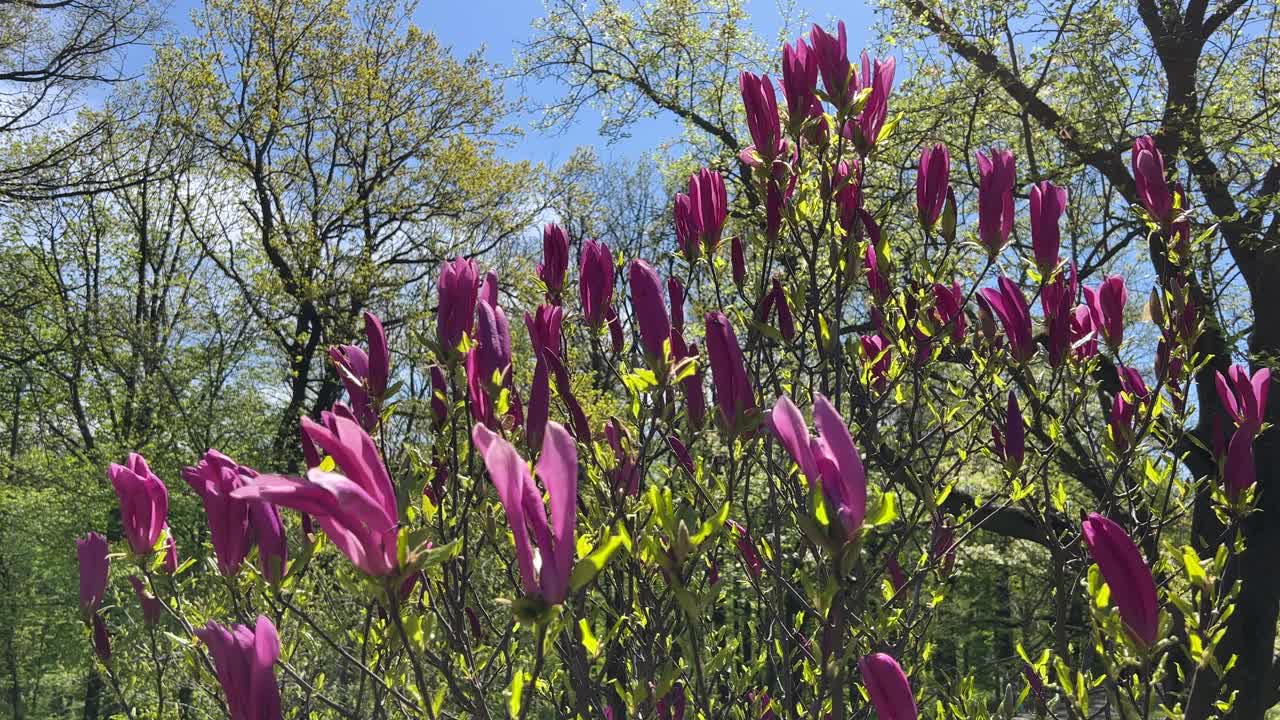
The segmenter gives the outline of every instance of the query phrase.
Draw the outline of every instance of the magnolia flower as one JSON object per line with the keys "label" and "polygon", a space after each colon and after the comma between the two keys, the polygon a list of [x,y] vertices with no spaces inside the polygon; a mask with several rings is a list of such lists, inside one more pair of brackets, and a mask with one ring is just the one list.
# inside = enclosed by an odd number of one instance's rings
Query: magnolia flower
{"label": "magnolia flower", "polygon": [[111,464],[108,473],[120,505],[122,529],[131,549],[136,555],[147,555],[152,551],[167,525],[168,496],[166,487],[150,469],[144,457],[136,453],[130,453],[125,465]]}
{"label": "magnolia flower", "polygon": [[941,215],[947,200],[949,188],[950,157],[945,145],[939,143],[921,153],[916,181],[916,205],[920,220],[926,228],[933,228]]}
{"label": "magnolia flower", "polygon": [[108,546],[105,537],[95,532],[90,532],[82,539],[76,539],[79,568],[79,591],[81,612],[86,617],[95,612],[102,602],[107,584],[110,562],[108,556]]}
{"label": "magnolia flower", "polygon": [[1009,279],[1002,276],[998,280],[999,289],[985,288],[978,291],[979,301],[992,313],[999,318],[1014,357],[1022,362],[1034,355],[1035,349],[1032,333],[1030,314],[1026,299],[1019,287]]}
{"label": "magnolia flower", "polygon": [[598,329],[605,320],[607,312],[611,311],[614,276],[614,267],[613,258],[607,245],[601,242],[589,239],[583,241],[580,262],[580,299],[584,318],[589,326]]}
{"label": "magnolia flower", "polygon": [[566,600],[575,552],[575,540],[578,466],[576,449],[572,437],[561,425],[550,421],[547,425],[536,471],[546,488],[550,501],[550,523],[539,491],[525,461],[507,441],[478,423],[472,431],[473,443],[482,457],[506,514],[515,541],[517,562],[525,595],[538,596],[547,604],[558,604]]}
{"label": "magnolia flower", "polygon": [[1250,377],[1246,369],[1234,364],[1225,376],[1219,372],[1215,375],[1217,394],[1226,413],[1240,426],[1251,428],[1251,434],[1256,435],[1260,430],[1265,414],[1271,378],[1270,368],[1261,368]]}
{"label": "magnolia flower", "polygon": [[1124,623],[1137,641],[1144,647],[1149,647],[1157,641],[1159,609],[1153,576],[1132,539],[1118,524],[1096,513],[1091,513],[1083,524],[1083,539],[1109,588],[1111,597]]}
{"label": "magnolia flower", "polygon": [[338,472],[312,467],[304,479],[274,475],[260,475],[231,493],[233,499],[264,501],[306,513],[313,517],[338,548],[363,572],[374,577],[393,575],[397,570],[397,529],[399,521],[396,493],[382,459],[372,439],[355,421],[326,412],[322,414],[323,425],[303,418],[303,429],[312,442],[332,458]]}
{"label": "magnolia flower", "polygon": [[280,697],[273,666],[280,656],[280,642],[275,626],[266,616],[259,615],[253,628],[237,625],[227,628],[211,621],[203,628],[194,631],[198,638],[208,647],[219,682],[224,691],[231,720],[278,720],[282,717]]}
{"label": "magnolia flower", "polygon": [[818,66],[817,55],[801,37],[793,45],[784,43],[782,61],[782,84],[787,103],[790,129],[794,133],[798,131],[800,126],[812,113],[815,108],[821,113],[821,104],[815,92],[819,70]]}
{"label": "magnolia flower", "polygon": [[847,36],[844,22],[840,21],[834,36],[826,32],[821,26],[814,24],[811,29],[810,36],[817,65],[827,97],[837,109],[843,109],[851,98],[850,87],[853,82],[852,70],[847,51]]}
{"label": "magnolia flower", "polygon": [[354,414],[366,428],[371,430],[378,422],[377,411],[386,393],[389,374],[389,353],[382,321],[372,312],[364,312],[364,318],[366,341],[369,348],[368,352],[355,345],[332,346],[329,350],[329,355],[348,394]]}
{"label": "magnolia flower", "polygon": [[646,356],[651,359],[660,360],[664,357],[664,345],[671,336],[671,323],[664,300],[663,285],[655,269],[644,260],[636,259],[629,264],[629,280],[633,313],[639,328],[640,339]]}
{"label": "magnolia flower", "polygon": [[154,626],[159,622],[163,609],[163,603],[146,589],[141,579],[135,575],[131,575],[128,579],[135,592],[142,610],[145,625]]}
{"label": "magnolia flower", "polygon": [[911,687],[905,673],[895,659],[885,653],[874,653],[861,658],[858,664],[864,685],[880,720],[917,720],[918,713]]}
{"label": "magnolia flower", "polygon": [[1042,274],[1047,275],[1057,264],[1059,259],[1060,239],[1059,221],[1066,207],[1067,201],[1067,190],[1046,180],[1035,184],[1032,188],[1030,194],[1031,233],[1034,259]]}
{"label": "magnolia flower", "polygon": [[547,294],[554,304],[558,304],[560,294],[564,286],[569,256],[569,241],[566,231],[556,223],[549,223],[543,229],[543,262],[537,266],[537,274],[547,288]]}
{"label": "magnolia flower", "polygon": [[996,455],[1009,467],[1015,470],[1021,467],[1024,458],[1025,448],[1025,425],[1015,393],[1011,389],[1009,393],[1005,421],[1002,427],[993,425],[992,432]]}
{"label": "magnolia flower", "polygon": [[705,318],[705,338],[716,398],[725,425],[731,429],[737,429],[746,414],[756,409],[756,402],[752,382],[746,371],[743,354],[734,331],[727,318],[721,312],[711,312]]}
{"label": "magnolia flower", "polygon": [[979,240],[987,248],[989,257],[994,258],[1007,243],[1014,223],[1013,189],[1016,181],[1015,159],[1012,152],[1005,150],[992,150],[990,158],[979,150],[976,155],[979,172],[978,203],[979,227]]}
{"label": "magnolia flower", "polygon": [[768,419],[769,426],[799,467],[810,484],[819,483],[827,501],[840,521],[848,537],[853,538],[861,528],[865,516],[867,489],[865,472],[861,459],[844,420],[825,397],[818,395],[814,398],[813,415],[817,438],[810,436],[808,427],[796,406],[785,395],[778,398]]}
{"label": "magnolia flower", "polygon": [[468,334],[472,331],[478,294],[478,270],[473,260],[457,258],[443,264],[438,282],[437,339],[443,351],[451,353],[458,347],[464,334]]}
{"label": "magnolia flower", "polygon": [[746,113],[747,123],[753,146],[743,151],[742,157],[749,164],[760,164],[771,165],[773,160],[784,152],[785,146],[782,135],[774,86],[767,75],[759,76],[749,72],[741,72],[739,79],[740,89]]}
{"label": "magnolia flower", "polygon": [[1153,138],[1149,134],[1134,139],[1131,163],[1139,201],[1154,220],[1167,223],[1171,218],[1173,205],[1173,199],[1165,175],[1164,159]]}

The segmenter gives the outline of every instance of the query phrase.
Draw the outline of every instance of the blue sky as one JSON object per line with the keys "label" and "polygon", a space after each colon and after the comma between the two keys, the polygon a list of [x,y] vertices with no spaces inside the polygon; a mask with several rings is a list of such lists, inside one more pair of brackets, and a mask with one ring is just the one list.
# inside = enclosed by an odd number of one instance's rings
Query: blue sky
{"label": "blue sky", "polygon": [[[503,65],[511,65],[517,45],[531,35],[531,23],[544,12],[541,0],[422,0],[413,17],[419,26],[432,31],[459,56],[483,47],[487,60]],[[541,133],[530,129],[509,152],[513,158],[552,162],[564,161],[577,146],[592,145],[605,160],[633,158],[679,133],[676,121],[668,117],[642,123],[633,128],[631,138],[610,146],[597,133],[599,116],[587,111],[571,126],[558,133]],[[745,0],[755,31],[768,41],[777,37],[785,11],[827,24],[836,19],[844,20],[848,31],[850,56],[872,41],[870,29],[874,17],[864,0],[794,0],[794,11],[790,0]],[[190,32],[189,15],[200,0],[177,0],[167,11],[171,31],[179,34]],[[522,90],[532,105],[554,98],[560,89],[553,83],[529,84]],[[130,63],[145,61],[148,53],[140,50]],[[522,89],[513,85],[508,89],[513,97],[519,95]],[[525,126],[528,118],[517,118],[517,122]]]}

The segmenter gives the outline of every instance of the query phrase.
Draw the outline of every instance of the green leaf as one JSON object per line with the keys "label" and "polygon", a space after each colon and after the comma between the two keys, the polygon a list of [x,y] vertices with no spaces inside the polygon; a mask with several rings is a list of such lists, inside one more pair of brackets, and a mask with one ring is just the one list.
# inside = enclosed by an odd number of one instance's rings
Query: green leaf
{"label": "green leaf", "polygon": [[727,521],[730,509],[730,505],[726,502],[722,506],[717,515],[706,520],[701,526],[698,532],[690,537],[690,543],[692,547],[697,548],[707,539],[722,529]]}
{"label": "green leaf", "polygon": [[584,648],[591,657],[596,657],[599,653],[600,647],[599,642],[594,635],[587,620],[584,618],[579,620],[579,628],[581,636],[581,642]]}
{"label": "green leaf", "polygon": [[518,718],[521,710],[523,691],[529,674],[521,670],[514,672],[510,687],[510,695],[508,703],[508,707],[509,717],[513,719]]}
{"label": "green leaf", "polygon": [[570,586],[573,592],[577,592],[591,582],[605,566],[620,547],[625,547],[629,552],[631,548],[631,541],[625,530],[620,525],[618,530],[603,543],[587,556],[576,563],[571,573],[570,580]]}
{"label": "green leaf", "polygon": [[872,527],[877,526],[888,525],[895,521],[899,516],[896,499],[896,493],[886,492],[878,495],[877,500],[866,516],[865,524]]}
{"label": "green leaf", "polygon": [[1208,577],[1200,562],[1198,555],[1190,545],[1185,545],[1182,551],[1182,561],[1184,569],[1190,582],[1195,585],[1203,589],[1207,588],[1209,581]]}

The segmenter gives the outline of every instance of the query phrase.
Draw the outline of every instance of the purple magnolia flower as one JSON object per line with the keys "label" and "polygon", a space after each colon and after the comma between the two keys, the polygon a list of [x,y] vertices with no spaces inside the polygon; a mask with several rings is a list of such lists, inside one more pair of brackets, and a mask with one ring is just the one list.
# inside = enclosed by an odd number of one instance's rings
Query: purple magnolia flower
{"label": "purple magnolia flower", "polygon": [[734,236],[731,240],[730,244],[731,248],[731,264],[733,281],[736,286],[741,289],[745,282],[746,278],[746,267],[744,250],[742,241],[739,236]]}
{"label": "purple magnolia flower", "polygon": [[1108,426],[1111,432],[1113,443],[1118,452],[1123,452],[1131,446],[1133,439],[1133,427],[1136,419],[1137,403],[1128,393],[1121,392],[1115,394],[1108,418]]}
{"label": "purple magnolia flower", "polygon": [[859,341],[864,357],[864,362],[869,365],[871,386],[877,393],[884,392],[887,382],[892,356],[890,343],[883,335],[879,334],[860,336]]}
{"label": "purple magnolia flower", "polygon": [[1242,492],[1256,482],[1256,467],[1253,447],[1254,433],[1252,427],[1242,426],[1235,430],[1228,445],[1223,472],[1224,486],[1229,498],[1233,501],[1238,500]]}
{"label": "purple magnolia flower", "polygon": [[750,534],[746,527],[734,520],[727,520],[726,525],[732,532],[745,569],[753,579],[759,579],[763,568],[763,564]]}
{"label": "purple magnolia flower", "polygon": [[950,286],[935,282],[932,288],[934,300],[934,315],[940,329],[949,330],[950,336],[953,343],[958,344],[963,343],[967,329],[967,321],[964,311],[964,294],[958,282],[954,281]]}
{"label": "purple magnolia flower", "polygon": [[543,262],[537,266],[537,274],[547,288],[547,293],[552,302],[558,305],[560,295],[564,287],[569,257],[569,242],[568,235],[562,227],[554,223],[545,225],[543,232]]}
{"label": "purple magnolia flower", "polygon": [[[1099,353],[1097,339],[1098,333],[1094,312],[1086,305],[1081,304],[1075,307],[1072,311],[1069,324],[1071,343],[1077,357],[1087,359],[1095,356]],[[1086,287],[1086,297],[1089,291]]]}
{"label": "purple magnolia flower", "polygon": [[95,532],[90,532],[82,539],[76,539],[79,568],[79,591],[81,612],[86,618],[97,610],[104,598],[110,563],[108,556],[108,546],[105,537]]}
{"label": "purple magnolia flower", "polygon": [[1152,218],[1160,222],[1167,222],[1172,218],[1173,200],[1165,175],[1164,159],[1153,138],[1149,134],[1134,139],[1131,163],[1139,200]]}
{"label": "purple magnolia flower", "polygon": [[537,359],[531,386],[528,408],[528,413],[525,426],[527,447],[531,449],[541,447],[543,436],[549,417],[550,394],[549,373],[546,360],[541,356]]}
{"label": "purple magnolia flower", "polygon": [[484,274],[479,287],[477,301],[486,303],[495,308],[499,308],[499,279],[495,271],[490,270]]}
{"label": "purple magnolia flower", "polygon": [[893,589],[895,593],[900,593],[907,586],[907,579],[904,571],[897,558],[890,554],[886,559],[885,564],[885,569]]}
{"label": "purple magnolia flower", "polygon": [[[684,328],[684,316],[685,290],[679,279],[673,276],[667,279],[667,291],[671,314],[671,324],[673,332],[673,344],[674,342],[674,333],[682,332]],[[677,353],[677,357],[683,356]]]}
{"label": "purple magnolia flower", "polygon": [[[449,410],[448,404],[449,390],[449,384],[443,368],[438,365],[432,365],[429,372],[432,391],[431,402],[432,417],[436,428],[442,427],[448,416]],[[315,462],[307,461],[308,467],[314,467],[320,463],[317,457]],[[304,447],[311,447],[308,439]]]}
{"label": "purple magnolia flower", "polygon": [[811,29],[810,36],[817,65],[827,97],[838,110],[842,110],[852,98],[851,87],[854,83],[853,73],[847,50],[847,37],[844,23],[840,21],[834,36],[826,32],[821,26],[814,24]]}
{"label": "purple magnolia flower", "polygon": [[896,660],[885,653],[874,653],[861,658],[858,664],[864,685],[880,720],[917,720],[918,713],[912,690],[906,675]]}
{"label": "purple magnolia flower", "polygon": [[135,592],[142,610],[145,625],[154,626],[159,622],[163,609],[163,603],[146,589],[141,579],[135,575],[131,575],[128,579]]}
{"label": "purple magnolia flower", "polygon": [[1083,524],[1084,541],[1110,589],[1110,593],[1124,623],[1136,640],[1144,647],[1149,647],[1157,641],[1159,619],[1159,608],[1153,576],[1132,539],[1119,525],[1097,513],[1091,513]]}
{"label": "purple magnolia flower", "polygon": [[735,333],[727,318],[723,313],[717,311],[707,314],[705,321],[705,338],[717,401],[723,422],[731,431],[739,429],[745,416],[757,408],[752,382],[746,371],[743,354]]}
{"label": "purple magnolia flower", "polygon": [[[706,403],[703,385],[703,374],[696,364],[694,373],[680,381],[685,399],[686,416],[692,428],[700,428],[704,422],[706,409]],[[694,343],[690,343],[686,347],[684,357],[690,357],[695,358],[695,363],[699,363],[698,356],[698,346]]]}
{"label": "purple magnolia flower", "polygon": [[854,538],[861,528],[865,516],[867,487],[864,467],[845,422],[826,398],[821,395],[814,396],[813,416],[817,437],[810,436],[808,427],[796,406],[784,395],[778,398],[768,419],[769,426],[799,467],[810,484],[819,484],[829,505],[833,508],[848,538]]}
{"label": "purple magnolia flower", "polygon": [[386,392],[389,373],[389,353],[384,330],[380,319],[371,312],[364,312],[366,338],[369,349],[368,353],[357,345],[333,346],[329,348],[329,355],[348,394],[354,413],[366,428],[371,429],[378,423],[377,411]]}
{"label": "purple magnolia flower", "polygon": [[1078,288],[1075,263],[1071,261],[1062,273],[1054,276],[1052,281],[1043,286],[1041,297],[1041,304],[1047,326],[1049,358],[1050,365],[1056,368],[1064,362],[1071,344],[1071,312]]}
{"label": "purple magnolia flower", "polygon": [[1261,368],[1250,377],[1246,369],[1234,364],[1228,371],[1226,376],[1216,372],[1215,382],[1218,396],[1226,413],[1240,426],[1250,428],[1252,436],[1260,431],[1265,413],[1271,378],[1270,368]]}
{"label": "purple magnolia flower", "polygon": [[108,663],[111,657],[111,648],[110,637],[104,621],[100,614],[95,613],[92,617],[92,640],[95,653],[101,662]]}
{"label": "purple magnolia flower", "polygon": [[754,145],[740,153],[744,161],[751,165],[761,164],[771,165],[774,160],[786,150],[781,130],[774,86],[767,75],[759,76],[749,72],[741,72],[739,80],[740,89],[746,113],[748,129]]}
{"label": "purple magnolia flower", "polygon": [[815,108],[821,113],[821,105],[815,91],[819,71],[816,54],[803,39],[799,37],[793,46],[784,42],[782,64],[782,84],[787,103],[790,129],[792,133],[798,132],[802,123],[813,114]]}
{"label": "purple magnolia flower", "polygon": [[723,227],[727,214],[727,192],[722,175],[717,171],[710,168],[703,168],[689,178],[688,184],[689,196],[699,207],[700,226],[700,240],[708,256],[715,255],[721,240]]}
{"label": "purple magnolia flower", "polygon": [[614,267],[613,258],[607,245],[596,240],[585,240],[582,245],[580,265],[580,297],[584,318],[590,327],[598,329],[605,320],[607,313],[611,311],[614,279]]}
{"label": "purple magnolia flower", "polygon": [[377,577],[392,575],[397,571],[397,529],[399,521],[396,494],[385,465],[372,438],[355,421],[327,412],[322,414],[322,425],[303,417],[303,430],[314,444],[332,458],[338,472],[329,472],[318,467],[310,468],[305,479],[273,475],[260,475],[230,493],[233,499],[263,501],[310,514],[338,548],[364,573]]}
{"label": "purple magnolia flower", "polygon": [[201,499],[205,509],[211,539],[220,573],[228,577],[235,576],[252,546],[249,522],[249,502],[232,498],[231,493],[259,475],[255,470],[242,467],[220,452],[209,449],[195,467],[184,468],[181,475]]}
{"label": "purple magnolia flower", "polygon": [[130,453],[125,465],[111,464],[108,473],[120,505],[122,529],[132,551],[139,555],[149,555],[167,526],[168,495],[166,486],[150,469],[144,457],[136,453]]}
{"label": "purple magnolia flower", "polygon": [[461,342],[463,335],[472,331],[478,294],[479,273],[474,261],[460,257],[442,264],[438,285],[437,339],[443,351],[452,354]]}
{"label": "purple magnolia flower", "polygon": [[671,336],[670,319],[665,305],[663,285],[655,269],[644,260],[636,259],[629,264],[629,280],[633,313],[639,328],[640,339],[646,356],[651,359],[660,360],[664,358],[664,345]]}
{"label": "purple magnolia flower", "polygon": [[894,58],[878,59],[873,62],[864,50],[861,55],[861,72],[858,77],[858,89],[871,88],[865,107],[856,122],[851,121],[846,124],[844,135],[854,140],[862,150],[867,151],[874,147],[884,126],[888,112],[888,99],[892,89],[896,63]]}
{"label": "purple magnolia flower", "polygon": [[1117,351],[1122,343],[1124,327],[1124,312],[1127,302],[1127,291],[1123,276],[1107,276],[1096,290],[1086,288],[1084,292],[1087,305],[1093,315],[1094,322],[1101,335],[1113,351]]}
{"label": "purple magnolia flower", "polygon": [[1067,190],[1046,180],[1035,184],[1030,191],[1031,225],[1032,244],[1035,263],[1045,277],[1058,264],[1060,244],[1060,231],[1059,222],[1067,203]]}
{"label": "purple magnolia flower", "polygon": [[1025,425],[1015,393],[1009,390],[1006,417],[1003,427],[993,426],[992,430],[994,447],[996,454],[1007,466],[1016,471],[1022,465],[1025,449]]}
{"label": "purple magnolia flower", "polygon": [[524,320],[529,335],[532,348],[535,358],[545,353],[560,354],[563,318],[563,309],[555,305],[542,304],[538,306],[534,314],[525,313]]}
{"label": "purple magnolia flower", "polygon": [[757,317],[757,322],[766,323],[773,312],[776,308],[778,320],[778,330],[784,340],[791,341],[795,335],[795,326],[794,319],[787,301],[785,292],[779,279],[775,276],[772,280],[770,289],[763,298]]}
{"label": "purple magnolia flower", "polygon": [[[546,488],[550,501],[550,523],[539,491],[525,461],[507,441],[481,425],[473,427],[473,443],[483,458],[504,509],[515,540],[517,561],[524,591],[528,595],[536,595],[549,604],[558,604],[566,600],[575,552],[575,539],[577,496],[577,453],[572,437],[561,425],[551,422],[547,426],[536,470]],[[536,545],[538,562],[533,553]]]}
{"label": "purple magnolia flower", "polygon": [[508,321],[502,308],[482,300],[477,305],[475,336],[476,367],[481,384],[499,386],[504,385],[512,360],[512,348]]}
{"label": "purple magnolia flower", "polygon": [[211,621],[204,628],[195,630],[195,634],[208,648],[220,684],[224,691],[231,720],[278,720],[282,717],[280,696],[273,667],[280,655],[281,646],[275,626],[266,616],[259,615],[253,628],[237,625],[228,628]]}
{"label": "purple magnolia flower", "polygon": [[978,203],[979,225],[979,240],[987,248],[989,257],[994,258],[1007,243],[1014,223],[1013,189],[1016,182],[1015,160],[1012,151],[992,149],[990,158],[979,150],[976,155],[979,172]]}
{"label": "purple magnolia flower", "polygon": [[216,450],[209,449],[195,467],[184,468],[181,475],[202,500],[219,569],[224,576],[232,577],[237,574],[244,559],[256,542],[259,547],[259,568],[270,581],[277,582],[283,577],[287,559],[287,541],[276,507],[264,502],[251,502],[233,498],[232,492],[258,476],[255,470],[242,466]]}
{"label": "purple magnolia flower", "polygon": [[847,233],[852,231],[855,222],[859,217],[863,201],[861,191],[862,169],[857,160],[847,161],[842,160],[837,165],[833,173],[832,180],[833,198],[840,210],[840,222],[842,227]]}
{"label": "purple magnolia flower", "polygon": [[869,243],[864,254],[864,267],[866,267],[868,287],[876,304],[883,304],[890,294],[890,287],[887,277],[880,271],[878,257],[874,243]]}
{"label": "purple magnolia flower", "polygon": [[926,228],[931,228],[937,223],[946,203],[950,187],[949,182],[950,160],[948,151],[944,144],[939,143],[921,153],[916,181],[916,203],[920,220]]}
{"label": "purple magnolia flower", "polygon": [[1026,299],[1019,287],[1009,279],[1002,276],[998,280],[999,289],[987,288],[978,291],[979,301],[992,313],[999,318],[1013,355],[1018,361],[1026,361],[1034,354],[1035,348],[1032,333],[1030,314]]}
{"label": "purple magnolia flower", "polygon": [[691,263],[701,255],[701,223],[700,210],[695,199],[683,193],[677,193],[674,198],[673,205],[673,216],[677,243],[684,257]]}

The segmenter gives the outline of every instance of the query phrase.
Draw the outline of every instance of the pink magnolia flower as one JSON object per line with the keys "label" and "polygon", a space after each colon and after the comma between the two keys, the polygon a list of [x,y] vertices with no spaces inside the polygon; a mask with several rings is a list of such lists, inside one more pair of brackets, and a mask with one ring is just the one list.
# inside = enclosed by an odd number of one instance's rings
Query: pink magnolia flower
{"label": "pink magnolia flower", "polygon": [[227,628],[211,621],[203,628],[194,631],[198,638],[208,647],[219,682],[224,691],[231,720],[278,720],[282,717],[279,689],[276,682],[274,666],[280,655],[280,642],[275,626],[266,616],[259,615],[253,628],[237,625]]}
{"label": "pink magnolia flower", "polygon": [[784,395],[778,398],[768,419],[769,426],[799,467],[810,484],[819,483],[827,501],[833,508],[848,537],[854,537],[861,528],[865,516],[867,491],[865,471],[861,459],[844,420],[825,397],[818,395],[814,398],[813,416],[817,437],[812,437],[799,409]]}
{"label": "pink magnolia flower", "polygon": [[864,685],[880,720],[917,720],[918,712],[911,687],[905,673],[895,659],[885,653],[874,653],[861,658],[858,664]]}
{"label": "pink magnolia flower", "polygon": [[1032,332],[1030,314],[1026,299],[1019,287],[1009,279],[1002,276],[998,280],[999,289],[987,288],[978,291],[979,301],[992,313],[999,318],[1014,357],[1021,361],[1026,361],[1035,353],[1035,347]]}
{"label": "pink magnolia flower", "polygon": [[473,260],[457,258],[443,264],[438,282],[437,339],[443,351],[451,354],[461,342],[463,335],[472,331],[478,294],[478,270]]}
{"label": "pink magnolia flower", "polygon": [[568,235],[562,227],[554,223],[549,223],[543,229],[543,261],[537,267],[537,274],[547,288],[547,293],[552,302],[558,305],[560,295],[564,287],[569,257],[569,242]]}
{"label": "pink magnolia flower", "polygon": [[144,457],[136,453],[130,453],[125,465],[110,464],[108,474],[119,501],[123,531],[132,551],[139,555],[149,555],[167,525],[168,495],[166,486],[150,469]]}
{"label": "pink magnolia flower", "polygon": [[614,279],[614,267],[613,258],[607,245],[597,240],[583,240],[580,263],[580,299],[584,318],[589,326],[598,329],[605,320],[607,312],[611,311]]}
{"label": "pink magnolia flower", "polygon": [[1157,221],[1168,222],[1172,217],[1173,199],[1165,175],[1164,159],[1153,138],[1149,134],[1134,139],[1131,163],[1139,200],[1150,215]]}
{"label": "pink magnolia flower", "polygon": [[732,430],[739,428],[744,416],[757,407],[752,383],[746,371],[743,354],[733,329],[726,316],[718,311],[707,314],[705,322],[705,338],[717,402],[725,425]]}
{"label": "pink magnolia flower", "polygon": [[1007,243],[1014,223],[1013,189],[1016,182],[1015,160],[1012,151],[992,149],[990,158],[979,150],[976,155],[979,172],[978,203],[979,225],[979,240],[987,248],[989,257],[995,257]]}
{"label": "pink magnolia flower", "polygon": [[1119,525],[1097,513],[1091,513],[1083,524],[1084,541],[1110,589],[1110,593],[1123,621],[1134,637],[1145,647],[1153,645],[1157,639],[1159,619],[1159,608],[1153,576],[1132,539]]}
{"label": "pink magnolia flower", "polygon": [[304,417],[303,429],[312,442],[332,458],[338,472],[330,472],[317,467],[310,468],[305,479],[273,475],[260,475],[230,493],[233,499],[264,501],[310,514],[333,542],[362,572],[375,577],[391,575],[397,571],[397,530],[399,519],[395,489],[375,443],[357,422],[331,413],[323,413],[321,425]]}
{"label": "pink magnolia flower", "polygon": [[920,220],[926,228],[934,227],[942,213],[950,186],[949,181],[950,161],[949,152],[944,144],[938,143],[921,153],[916,181],[916,205]]}
{"label": "pink magnolia flower", "polygon": [[570,434],[558,423],[550,422],[547,427],[536,470],[547,490],[550,500],[550,524],[541,496],[525,461],[505,439],[478,424],[472,430],[473,443],[482,457],[504,509],[515,540],[517,561],[524,591],[528,595],[536,595],[549,604],[560,604],[567,597],[575,550],[575,540],[578,468],[576,447]]}
{"label": "pink magnolia flower", "polygon": [[1067,190],[1046,180],[1035,184],[1030,193],[1031,229],[1033,253],[1036,264],[1042,274],[1047,275],[1058,263],[1061,238],[1059,222],[1067,203]]}
{"label": "pink magnolia flower", "polygon": [[103,600],[107,583],[110,564],[106,539],[100,534],[91,531],[82,539],[76,539],[79,570],[79,592],[81,613],[86,617],[95,612]]}

